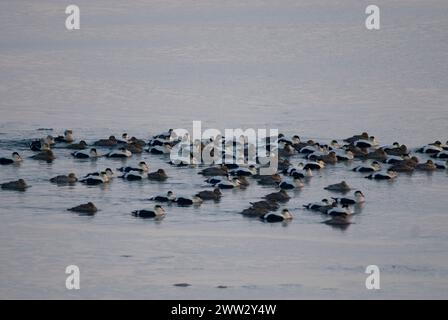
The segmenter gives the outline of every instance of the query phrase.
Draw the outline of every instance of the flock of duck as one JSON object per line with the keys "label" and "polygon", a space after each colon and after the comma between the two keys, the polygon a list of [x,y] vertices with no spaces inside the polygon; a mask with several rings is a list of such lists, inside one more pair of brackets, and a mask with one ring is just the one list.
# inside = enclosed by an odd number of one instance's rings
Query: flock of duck
{"label": "flock of duck", "polygon": [[[272,151],[278,151],[278,171],[271,175],[261,175],[259,158],[251,165],[238,162],[234,153],[231,162],[220,160],[198,172],[205,177],[205,182],[212,188],[197,193],[191,197],[179,197],[172,191],[168,191],[166,195],[158,195],[148,199],[155,202],[154,208],[137,210],[130,213],[136,217],[162,219],[167,213],[161,204],[175,204],[181,206],[199,206],[205,201],[219,201],[224,194],[220,190],[246,188],[253,182],[278,189],[254,202],[250,202],[250,206],[240,212],[244,216],[258,218],[265,222],[287,222],[294,218],[292,214],[287,208],[277,211],[291,199],[288,190],[303,188],[306,181],[313,178],[313,171],[324,170],[327,166],[355,159],[363,160],[362,164],[355,167],[352,171],[364,174],[365,178],[379,180],[393,180],[401,173],[411,173],[415,171],[434,171],[448,168],[448,142],[444,144],[439,141],[411,150],[406,146],[396,142],[391,145],[380,146],[374,137],[365,132],[340,141],[334,140],[329,144],[324,144],[311,140],[304,142],[295,134],[291,139],[282,134],[265,139],[266,149]],[[166,132],[153,136],[148,142],[123,134],[120,140],[113,136],[99,140],[90,145],[83,140],[76,142],[72,130],[66,130],[63,135],[54,138],[50,136],[30,142],[29,148],[36,153],[29,159],[51,162],[56,159],[52,147],[71,149],[70,155],[76,159],[95,159],[100,157],[117,158],[131,158],[133,154],[145,152],[157,155],[169,156],[173,147],[186,141],[183,137],[177,137],[171,129]],[[130,166],[89,173],[79,178],[73,173],[52,177],[49,182],[61,185],[80,183],[88,185],[99,185],[109,183],[117,177],[127,181],[135,181],[147,179],[164,183],[169,177],[163,168],[151,171],[148,163],[141,161],[135,166]],[[352,197],[335,197],[303,205],[306,210],[315,211],[327,217],[323,222],[330,225],[348,225],[354,213],[353,207],[361,205],[365,202],[365,195],[358,189]],[[219,146],[218,150],[223,156],[228,154],[228,146],[241,146],[246,160],[251,146],[245,141],[227,140],[220,135],[205,141],[194,141],[191,146],[203,150],[206,144],[212,142]],[[23,179],[0,184],[3,190],[25,191],[29,186]],[[93,216],[99,209],[90,202],[66,210]],[[191,167],[204,166],[191,153],[188,161],[168,161],[170,165],[178,167]],[[24,160],[15,150],[9,158],[0,158],[0,166],[19,164]],[[353,189],[343,181],[326,187],[328,191],[347,193]],[[290,162],[293,155],[301,155],[301,162],[295,165]],[[422,162],[416,154],[425,154],[432,158]],[[100,155],[99,148],[108,150]]]}

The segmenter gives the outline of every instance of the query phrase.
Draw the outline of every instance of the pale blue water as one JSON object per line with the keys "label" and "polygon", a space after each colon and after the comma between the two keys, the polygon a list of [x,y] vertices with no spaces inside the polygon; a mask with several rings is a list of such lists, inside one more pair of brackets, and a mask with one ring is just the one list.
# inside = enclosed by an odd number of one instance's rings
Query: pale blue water
{"label": "pale blue water", "polygon": [[[76,137],[90,141],[124,132],[146,139],[157,132],[176,127],[191,129],[192,120],[203,120],[203,128],[277,128],[282,132],[325,141],[344,137],[367,130],[386,145],[397,140],[414,147],[437,140],[448,140],[447,54],[448,6],[444,1],[398,2],[376,1],[381,10],[381,31],[371,33],[364,28],[365,1],[325,1],[237,2],[169,1],[151,2],[77,1],[81,9],[81,31],[69,32],[64,29],[65,5],[57,1],[1,1],[0,6],[0,157],[18,149],[25,157],[33,155],[19,142],[46,134],[37,128],[54,128],[54,134],[73,128]],[[24,193],[0,191],[0,298],[317,298],[447,298],[448,281],[446,193],[448,172],[402,174],[394,183],[371,182],[348,170],[359,163],[339,164],[316,175],[287,205],[296,218],[286,226],[265,224],[236,214],[253,201],[274,190],[252,184],[247,190],[226,191],[220,204],[207,203],[199,208],[167,207],[167,217],[159,223],[135,219],[129,214],[132,210],[154,205],[144,199],[171,190],[187,196],[204,189],[203,180],[194,170],[170,168],[163,157],[142,154],[125,162],[131,165],[144,158],[154,169],[163,167],[171,178],[165,183],[114,181],[106,187],[58,187],[49,183],[48,178],[73,171],[79,175],[101,169],[121,166],[123,162],[101,159],[93,163],[72,160],[67,150],[56,149],[57,160],[51,165],[27,159],[20,167],[0,167],[0,182],[24,178],[32,187]],[[353,218],[354,225],[343,231],[321,224],[323,217],[300,209],[303,204],[330,196],[322,187],[343,180],[366,194],[367,201],[361,213]],[[377,264],[381,270],[381,291],[369,291],[364,287],[366,265]],[[68,291],[65,287],[65,266],[75,264],[81,268],[81,291]],[[91,200],[101,209],[95,217],[79,217],[64,209]],[[191,288],[172,287],[179,282],[191,283]]]}

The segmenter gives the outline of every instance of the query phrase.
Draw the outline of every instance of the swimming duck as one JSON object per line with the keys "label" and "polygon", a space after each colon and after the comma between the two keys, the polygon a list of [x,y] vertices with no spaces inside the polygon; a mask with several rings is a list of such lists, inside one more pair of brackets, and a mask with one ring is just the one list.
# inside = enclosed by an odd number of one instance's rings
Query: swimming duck
{"label": "swimming duck", "polygon": [[349,161],[354,159],[354,154],[349,150],[337,149],[333,149],[332,152],[334,152],[338,161]]}
{"label": "swimming duck", "polygon": [[400,163],[405,159],[401,156],[391,155],[386,156],[388,157],[382,161],[387,164],[395,164]]}
{"label": "swimming duck", "polygon": [[435,161],[434,164],[436,165],[437,169],[447,169],[448,167],[448,161]]}
{"label": "swimming duck", "polygon": [[239,185],[241,188],[245,188],[249,186],[250,184],[246,177],[247,176],[238,176],[236,177],[238,180]]}
{"label": "swimming duck", "polygon": [[73,135],[73,131],[71,130],[65,130],[64,135],[65,136],[59,136],[54,139],[55,142],[64,143],[72,143],[74,140]]}
{"label": "swimming duck", "polygon": [[333,204],[327,199],[323,199],[319,202],[309,203],[310,204],[303,205],[303,207],[309,210],[316,211],[321,211],[321,209],[327,207],[327,208],[331,206]]}
{"label": "swimming duck", "polygon": [[321,152],[323,151],[319,143],[315,143],[312,145],[307,145],[300,149],[299,152],[299,153],[306,154],[312,154],[316,152]]}
{"label": "swimming duck", "polygon": [[296,177],[301,179],[310,178],[313,176],[312,170],[308,168],[309,169],[305,170],[303,168],[303,163],[300,163],[298,167],[293,167],[287,168],[283,170],[283,174],[290,176]]}
{"label": "swimming duck", "polygon": [[173,201],[175,202],[180,206],[199,205],[204,201],[199,197],[197,196],[193,196],[190,200],[190,198],[180,197],[177,198]]}
{"label": "swimming duck", "polygon": [[305,186],[301,179],[297,178],[293,178],[291,179],[285,180],[279,183],[279,187],[284,190],[289,190],[297,188],[298,189],[299,189]]}
{"label": "swimming duck", "polygon": [[222,194],[220,188],[216,188],[212,191],[206,190],[205,191],[201,191],[195,195],[203,200],[219,200],[222,196]]}
{"label": "swimming duck", "polygon": [[336,203],[344,205],[351,205],[363,203],[365,202],[365,198],[364,194],[360,191],[356,191],[354,194],[354,198],[332,198],[335,202]]}
{"label": "swimming duck", "polygon": [[214,167],[206,168],[199,172],[198,174],[201,174],[205,176],[224,176],[228,175],[228,170],[226,166],[224,165],[220,167]]}
{"label": "swimming duck", "polygon": [[33,141],[32,141],[30,145],[30,149],[33,151],[38,151],[49,150],[51,145],[55,144],[54,143],[54,138],[50,135],[46,136],[48,137],[39,140]]}
{"label": "swimming duck", "polygon": [[376,146],[377,146],[377,142],[375,141],[375,137],[372,136],[367,139],[360,139],[354,142],[353,144],[355,147],[364,148],[370,148]]}
{"label": "swimming duck", "polygon": [[231,180],[224,180],[214,185],[220,189],[231,189],[236,188],[240,186],[240,180],[236,177]]}
{"label": "swimming duck", "polygon": [[354,170],[351,171],[360,172],[376,172],[381,170],[381,166],[377,161],[373,161],[371,165],[360,165],[352,169]]}
{"label": "swimming duck", "polygon": [[345,139],[344,138],[344,142],[350,143],[350,144],[354,143],[359,140],[368,140],[369,138],[369,136],[367,132],[364,132],[360,135],[355,135],[349,138]]}
{"label": "swimming duck", "polygon": [[418,164],[415,166],[416,170],[427,171],[433,171],[437,169],[437,168],[433,161],[428,159],[426,163]]}
{"label": "swimming duck", "polygon": [[161,146],[150,146],[146,151],[152,154],[170,154],[172,149],[170,143],[163,143],[163,145]]}
{"label": "swimming duck", "polygon": [[52,150],[44,150],[31,157],[33,159],[37,160],[41,160],[49,162],[51,162],[56,158]]}
{"label": "swimming duck", "polygon": [[442,151],[432,155],[433,158],[446,159],[448,159],[448,151],[444,151],[446,150]]}
{"label": "swimming duck", "polygon": [[12,153],[12,157],[11,159],[7,158],[0,158],[0,165],[5,165],[16,164],[22,162],[23,160],[20,155],[16,152],[14,152]]}
{"label": "swimming duck", "polygon": [[274,174],[265,176],[267,175],[253,176],[257,179],[257,183],[261,185],[270,186],[277,186],[282,180],[281,176],[278,174]]}
{"label": "swimming duck", "polygon": [[143,180],[144,176],[143,177],[144,172],[140,171],[130,171],[126,172],[121,176],[118,178],[122,178],[129,181],[136,181]]}
{"label": "swimming duck", "polygon": [[388,155],[395,156],[404,156],[409,154],[409,151],[406,145],[401,145],[401,146],[397,143],[395,144],[393,148],[384,147],[382,148]]}
{"label": "swimming duck", "polygon": [[165,181],[168,177],[164,170],[163,169],[159,169],[155,172],[148,173],[147,177],[148,177],[149,180],[160,181]]}
{"label": "swimming duck", "polygon": [[156,196],[149,199],[150,200],[160,202],[170,202],[175,200],[176,198],[176,197],[172,191],[168,191],[166,195],[167,196]]}
{"label": "swimming duck", "polygon": [[319,170],[325,168],[325,163],[321,160],[317,160],[319,161],[312,162],[308,162],[304,164],[303,169],[306,170],[310,169],[311,170]]}
{"label": "swimming duck", "polygon": [[317,160],[323,161],[324,163],[329,164],[336,164],[338,160],[338,158],[335,152],[336,151],[331,151],[326,155],[322,155],[318,157],[317,156]]}
{"label": "swimming duck", "polygon": [[116,138],[112,135],[107,139],[102,139],[95,142],[94,143],[95,146],[112,147],[116,145],[117,145],[118,142]]}
{"label": "swimming duck", "polygon": [[69,175],[61,175],[54,177],[50,179],[50,182],[58,184],[71,184],[77,182],[78,180],[75,174],[73,173],[69,173]]}
{"label": "swimming duck", "polygon": [[245,209],[240,212],[243,216],[250,217],[259,217],[271,211],[266,208],[262,207],[250,207]]}
{"label": "swimming duck", "polygon": [[155,205],[153,210],[144,209],[140,210],[136,210],[132,212],[132,215],[136,217],[143,218],[161,218],[165,216],[166,215],[166,211],[159,205]]}
{"label": "swimming duck", "polygon": [[93,174],[94,175],[89,175],[86,177],[79,180],[82,183],[84,183],[88,185],[98,185],[106,183],[110,181],[106,173],[107,172],[101,172],[97,175]]}
{"label": "swimming duck", "polygon": [[344,181],[341,182],[336,184],[334,184],[330,185],[324,188],[325,190],[336,191],[342,192],[346,192],[351,190],[351,187]]}
{"label": "swimming duck", "polygon": [[210,177],[203,181],[210,184],[214,186],[219,183],[223,181],[225,181],[229,180],[229,176],[228,175],[226,176],[214,176]]}
{"label": "swimming duck", "polygon": [[397,177],[397,173],[395,171],[389,170],[387,172],[381,171],[383,172],[378,172],[372,173],[371,175],[364,177],[368,179],[381,180],[389,180],[393,179]]}
{"label": "swimming duck", "polygon": [[125,148],[120,148],[117,150],[109,152],[106,156],[110,158],[128,158],[132,156],[132,152],[131,152]]}
{"label": "swimming duck", "polygon": [[284,190],[280,190],[280,191],[269,194],[264,197],[266,199],[270,201],[282,202],[286,202],[289,201],[290,197],[286,191]]}
{"label": "swimming duck", "polygon": [[347,216],[352,214],[351,210],[350,209],[347,204],[343,204],[342,207],[336,206],[335,206],[327,211],[327,215],[329,215],[333,217],[347,217]]}
{"label": "swimming duck", "polygon": [[173,129],[170,129],[166,132],[164,132],[157,135],[153,136],[154,139],[169,139],[173,136],[171,135],[175,136],[174,131]]}
{"label": "swimming duck", "polygon": [[350,219],[353,216],[349,214],[340,213],[342,214],[340,214],[336,216],[334,216],[330,219],[323,222],[323,223],[331,226],[344,228],[350,224],[351,224]]}
{"label": "swimming duck", "polygon": [[145,161],[141,161],[140,163],[139,161],[138,167],[130,167],[132,166],[122,167],[117,169],[118,171],[126,173],[132,171],[134,171],[142,173],[147,172],[149,171],[149,167]]}
{"label": "swimming duck", "polygon": [[99,156],[97,152],[96,148],[92,148],[88,151],[84,150],[76,151],[70,154],[74,157],[78,159],[94,159],[98,157]]}
{"label": "swimming duck", "polygon": [[82,150],[86,149],[88,145],[87,144],[84,140],[82,140],[78,143],[72,143],[66,146],[68,147],[65,148],[69,149],[76,150]]}
{"label": "swimming duck", "polygon": [[261,218],[263,221],[271,223],[287,221],[294,219],[291,213],[288,209],[283,209],[281,213],[277,213],[271,212],[263,215]]}
{"label": "swimming duck", "polygon": [[121,140],[117,140],[117,144],[126,145],[130,142],[130,138],[128,134],[127,133],[123,133],[121,137]]}
{"label": "swimming duck", "polygon": [[83,204],[66,210],[71,211],[86,214],[91,215],[95,214],[98,210],[95,205],[91,202],[87,202],[89,203]]}
{"label": "swimming duck", "polygon": [[374,160],[383,161],[387,159],[388,157],[387,153],[383,150],[381,149],[377,149],[369,153],[362,158],[366,159],[370,159]]}
{"label": "swimming duck", "polygon": [[255,166],[253,165],[251,165],[247,168],[240,168],[230,171],[230,175],[235,176],[250,176],[255,175],[257,174],[257,170]]}
{"label": "swimming duck", "polygon": [[129,143],[128,145],[127,143],[126,149],[130,151],[133,154],[141,154],[143,151],[143,147],[136,143]]}
{"label": "swimming duck", "polygon": [[435,154],[440,152],[443,151],[442,144],[440,141],[436,141],[435,143],[429,144],[418,149],[417,148],[417,152],[422,153]]}
{"label": "swimming duck", "polygon": [[277,202],[273,201],[261,200],[260,201],[254,202],[250,202],[252,208],[263,208],[268,210],[269,211],[276,211],[280,206]]}
{"label": "swimming duck", "polygon": [[1,188],[5,190],[24,191],[29,187],[23,179],[20,179],[16,181],[13,181],[1,184]]}
{"label": "swimming duck", "polygon": [[90,176],[102,176],[100,175],[105,174],[108,180],[112,180],[110,179],[114,178],[114,173],[112,169],[110,168],[106,168],[106,170],[97,172],[90,173],[86,174],[83,178],[88,178]]}

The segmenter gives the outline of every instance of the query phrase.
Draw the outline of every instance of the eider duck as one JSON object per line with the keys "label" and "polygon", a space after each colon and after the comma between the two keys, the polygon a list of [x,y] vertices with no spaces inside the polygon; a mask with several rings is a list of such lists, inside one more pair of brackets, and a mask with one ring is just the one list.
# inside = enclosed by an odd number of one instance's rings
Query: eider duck
{"label": "eider duck", "polygon": [[266,199],[270,201],[282,202],[286,202],[289,201],[290,197],[286,191],[284,190],[280,190],[280,191],[269,194],[263,197]]}
{"label": "eider duck", "polygon": [[173,129],[169,129],[167,132],[164,132],[157,135],[153,136],[154,139],[162,139],[167,140],[165,139],[170,139],[173,134],[174,136],[174,131]]}
{"label": "eider duck", "polygon": [[24,191],[29,187],[23,179],[20,179],[16,181],[13,181],[1,184],[1,189],[8,190],[20,191]]}
{"label": "eider duck", "polygon": [[341,182],[336,184],[334,184],[330,185],[324,188],[325,190],[336,191],[343,192],[347,192],[351,190],[351,187],[344,181]]}
{"label": "eider duck", "polygon": [[349,161],[354,159],[354,153],[349,150],[337,149],[333,149],[332,152],[334,152],[336,155],[338,161]]}
{"label": "eider duck", "polygon": [[323,161],[324,163],[329,164],[335,164],[338,162],[338,158],[335,152],[333,151],[332,151],[328,153],[328,154],[317,157],[317,160]]}
{"label": "eider duck", "polygon": [[143,218],[160,218],[166,215],[166,211],[159,205],[155,205],[153,210],[144,209],[140,210],[136,210],[132,212],[132,215],[136,217]]}
{"label": "eider duck", "polygon": [[373,151],[362,157],[365,159],[370,159],[374,160],[383,161],[387,159],[388,157],[387,153],[383,150],[381,149],[377,149]]}
{"label": "eider duck", "polygon": [[429,144],[418,149],[417,148],[417,152],[421,153],[434,154],[438,153],[442,151],[443,151],[442,144],[440,141],[436,141],[435,143]]}
{"label": "eider duck", "polygon": [[394,147],[391,148],[387,147],[382,147],[382,148],[388,155],[395,156],[404,156],[409,154],[409,151],[406,145],[401,145],[401,147],[398,143],[394,143]]}
{"label": "eider duck", "polygon": [[395,171],[389,170],[387,172],[381,171],[383,172],[376,172],[369,175],[364,178],[370,179],[379,180],[391,180],[397,177],[397,173]]}
{"label": "eider duck", "polygon": [[98,157],[98,154],[96,148],[92,148],[88,151],[84,150],[76,151],[70,154],[74,157],[78,159],[94,159]]}
{"label": "eider duck", "polygon": [[95,142],[94,143],[95,146],[112,147],[116,145],[117,145],[118,142],[116,138],[112,135],[107,139],[102,139]]}
{"label": "eider duck", "polygon": [[228,174],[228,170],[226,166],[224,165],[220,167],[214,167],[206,168],[197,173],[200,174],[201,174],[205,176],[227,176]]}
{"label": "eider duck", "polygon": [[56,158],[52,150],[44,150],[31,157],[32,159],[45,161],[50,162],[51,162]]}
{"label": "eider duck", "polygon": [[446,161],[435,161],[434,164],[436,165],[437,169],[447,169],[448,167],[448,160]]}
{"label": "eider duck", "polygon": [[382,163],[391,164],[395,164],[400,163],[405,159],[401,156],[393,155],[388,155],[386,159],[382,161],[384,162]]}
{"label": "eider duck", "polygon": [[154,146],[150,146],[146,151],[152,154],[162,155],[163,154],[170,154],[172,149],[172,147],[170,143],[164,142],[162,146],[157,146],[159,145]]}
{"label": "eider duck", "polygon": [[78,181],[78,180],[75,174],[74,173],[70,173],[67,175],[59,175],[50,179],[50,182],[58,184],[72,184]]}
{"label": "eider duck", "polygon": [[144,172],[138,171],[132,171],[134,170],[126,172],[121,176],[118,177],[129,181],[136,181],[143,180],[144,176]]}
{"label": "eider duck", "polygon": [[195,195],[203,200],[215,200],[215,201],[219,200],[222,196],[222,194],[220,188],[216,188],[212,191],[209,190],[201,191]]}
{"label": "eider duck", "polygon": [[240,214],[247,217],[259,217],[271,211],[264,207],[250,207],[241,211]]}
{"label": "eider duck", "polygon": [[361,172],[365,173],[376,172],[381,170],[381,165],[376,161],[374,161],[370,164],[372,165],[360,165],[352,169],[352,171],[357,172]]}
{"label": "eider duck", "polygon": [[87,144],[84,140],[82,140],[78,143],[72,143],[66,146],[68,147],[65,148],[69,149],[76,150],[84,150],[86,149],[88,145]]}
{"label": "eider duck", "polygon": [[327,211],[327,215],[329,215],[333,217],[347,217],[347,216],[352,214],[351,210],[350,209],[347,204],[343,204],[342,207],[336,206],[333,207]]}
{"label": "eider duck", "polygon": [[149,167],[145,161],[141,161],[140,163],[139,161],[138,167],[130,167],[132,166],[122,167],[117,169],[118,171],[126,173],[132,171],[140,172],[142,173],[147,172],[149,171]]}
{"label": "eider duck", "polygon": [[159,169],[155,172],[152,172],[147,174],[147,176],[149,180],[160,181],[165,181],[168,177],[164,170],[163,169]]}
{"label": "eider duck", "polygon": [[48,137],[38,140],[32,141],[30,145],[30,149],[33,151],[38,151],[49,150],[51,145],[55,144],[54,139],[51,135],[46,136]]}
{"label": "eider duck", "polygon": [[310,169],[311,170],[319,170],[325,168],[325,163],[321,160],[319,160],[315,162],[308,162],[304,164],[303,169],[306,170]]}
{"label": "eider duck", "polygon": [[84,183],[88,185],[98,185],[103,184],[109,182],[109,179],[106,173],[107,172],[101,172],[97,175],[89,175],[86,177],[79,180],[82,183]]}
{"label": "eider duck", "polygon": [[278,186],[279,182],[280,184],[282,180],[282,177],[278,174],[272,174],[274,175],[270,175],[264,176],[265,175],[256,176],[257,182],[258,184],[268,186]]}
{"label": "eider duck", "polygon": [[131,152],[125,148],[120,148],[117,150],[109,152],[106,156],[110,158],[128,158],[132,156],[132,152]]}
{"label": "eider duck", "polygon": [[377,146],[377,142],[376,142],[374,137],[372,136],[373,137],[369,137],[369,139],[360,139],[354,142],[353,144],[355,147],[364,148],[371,148],[375,146]]}
{"label": "eider duck", "polygon": [[300,178],[292,177],[294,178],[290,179],[292,178],[284,180],[278,184],[279,188],[286,190],[297,189],[295,188],[299,189],[305,186],[304,185],[304,184]]}
{"label": "eider duck", "polygon": [[293,217],[289,210],[287,209],[283,209],[281,213],[276,213],[272,212],[265,214],[259,218],[265,222],[273,223],[278,222],[289,221],[293,219]]}
{"label": "eider duck", "polygon": [[230,171],[230,173],[229,174],[233,176],[250,176],[255,175],[257,174],[257,170],[255,166],[253,165],[251,165],[247,168],[240,168]]}
{"label": "eider duck", "polygon": [[73,131],[71,130],[65,130],[64,135],[65,136],[59,136],[54,139],[55,142],[62,143],[72,143],[74,140],[73,135]]}
{"label": "eider duck", "polygon": [[224,180],[214,185],[220,189],[231,189],[236,188],[240,186],[240,181],[237,177],[234,178],[230,180]]}
{"label": "eider duck", "polygon": [[196,196],[193,196],[190,200],[190,198],[181,197],[177,197],[173,202],[177,203],[180,207],[181,206],[200,205],[203,201],[200,197]]}
{"label": "eider duck", "polygon": [[448,159],[448,151],[444,150],[445,151],[442,151],[432,155],[433,158],[446,159]]}
{"label": "eider duck", "polygon": [[96,207],[92,202],[87,202],[89,203],[83,204],[66,210],[71,211],[85,214],[92,215],[96,213],[98,211]]}
{"label": "eider duck", "polygon": [[176,198],[176,197],[172,191],[168,191],[166,195],[167,196],[156,196],[149,199],[149,200],[159,202],[171,202],[175,200]]}
{"label": "eider duck", "polygon": [[319,202],[309,203],[305,205],[303,205],[303,207],[309,210],[316,211],[321,211],[322,208],[327,208],[331,206],[333,204],[327,199],[323,199]]}
{"label": "eider duck", "polygon": [[332,198],[335,202],[336,203],[344,205],[351,205],[363,203],[365,202],[365,198],[364,194],[360,191],[356,191],[354,194],[354,198]]}
{"label": "eider duck", "polygon": [[273,201],[262,200],[255,202],[250,202],[252,208],[263,208],[268,210],[269,211],[276,211],[280,206],[277,202]]}
{"label": "eider duck", "polygon": [[417,169],[415,170],[426,171],[435,171],[437,168],[433,161],[428,159],[426,163],[417,164],[415,168]]}
{"label": "eider duck", "polygon": [[355,135],[349,138],[344,139],[343,141],[348,143],[352,144],[359,140],[368,140],[369,138],[369,136],[367,132],[364,132],[360,135]]}
{"label": "eider duck", "polygon": [[5,165],[16,164],[22,162],[23,160],[19,154],[20,153],[14,152],[12,153],[12,157],[11,159],[7,158],[0,158],[0,165]]}
{"label": "eider duck", "polygon": [[226,176],[214,176],[210,177],[203,181],[214,186],[219,183],[223,181],[225,181],[229,180],[229,176],[228,175]]}

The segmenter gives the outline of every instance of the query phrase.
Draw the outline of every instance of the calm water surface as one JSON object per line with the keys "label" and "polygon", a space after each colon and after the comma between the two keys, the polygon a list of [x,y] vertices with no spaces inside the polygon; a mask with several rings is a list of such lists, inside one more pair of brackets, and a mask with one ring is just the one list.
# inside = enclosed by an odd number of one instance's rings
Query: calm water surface
{"label": "calm water surface", "polygon": [[[364,1],[303,1],[259,2],[159,1],[147,2],[77,1],[81,9],[81,31],[69,33],[64,29],[64,6],[58,1],[1,1],[0,11],[0,157],[18,149],[26,157],[32,155],[22,141],[46,135],[37,128],[54,128],[53,135],[72,127],[76,137],[90,141],[124,132],[146,139],[171,127],[191,128],[192,120],[203,120],[203,128],[278,128],[281,132],[324,141],[344,137],[367,130],[385,144],[399,141],[413,147],[448,137],[448,55],[448,6],[445,1],[376,1],[382,11],[381,31],[369,33],[364,27]],[[167,217],[161,222],[137,220],[129,212],[154,205],[145,199],[170,190],[186,196],[206,188],[198,170],[171,168],[164,157],[142,154],[124,162],[105,159],[84,162],[70,158],[68,150],[55,149],[57,160],[51,164],[27,159],[19,166],[0,167],[0,183],[23,177],[32,187],[23,193],[0,191],[0,298],[267,298],[291,299],[298,298],[448,298],[448,260],[447,171],[402,175],[392,183],[370,181],[349,170],[360,162],[331,166],[318,174],[286,204],[295,216],[292,223],[269,225],[236,214],[272,189],[252,184],[247,190],[225,191],[221,203],[206,203],[199,208],[167,207]],[[345,231],[322,224],[324,217],[302,210],[302,205],[331,195],[322,187],[344,180],[367,195],[365,206]],[[141,160],[148,161],[153,169],[164,168],[170,177],[166,183],[114,181],[105,187],[70,186],[60,187],[47,182],[53,176],[75,172],[78,176],[108,167],[134,164]],[[81,291],[65,290],[65,266],[76,263],[81,268]],[[381,291],[365,290],[365,268],[372,263],[381,268]],[[68,207],[93,200],[100,210],[94,217],[82,217],[65,211]],[[186,282],[192,286],[180,289],[172,284]]]}

